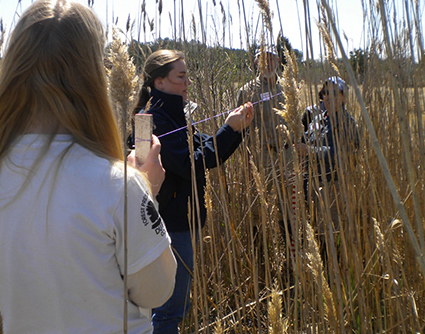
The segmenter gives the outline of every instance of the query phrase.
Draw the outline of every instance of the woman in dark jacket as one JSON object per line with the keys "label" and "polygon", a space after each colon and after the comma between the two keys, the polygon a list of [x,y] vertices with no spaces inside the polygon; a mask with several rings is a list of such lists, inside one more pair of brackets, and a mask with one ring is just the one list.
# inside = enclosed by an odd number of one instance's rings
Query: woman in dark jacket
{"label": "woman in dark jacket", "polygon": [[[223,126],[219,129],[214,137],[199,133],[192,127],[193,135],[191,145],[193,145],[193,155],[191,155],[188,139],[189,130],[187,124],[184,109],[188,94],[188,86],[192,83],[188,77],[184,56],[181,52],[170,50],[159,50],[147,58],[144,68],[143,77],[144,82],[136,111],[152,114],[155,126],[154,134],[160,137],[162,162],[166,172],[166,176],[157,198],[159,203],[159,210],[170,235],[178,264],[175,287],[172,297],[161,307],[153,310],[152,320],[154,327],[154,333],[165,333],[169,334],[178,333],[178,325],[183,318],[189,307],[189,295],[193,265],[193,255],[191,231],[204,225],[206,218],[206,209],[204,205],[205,170],[215,167],[228,159],[242,141],[242,132],[251,122],[253,118],[253,108],[251,103],[241,106],[229,114]],[[194,208],[189,219],[188,214],[188,205]]]}

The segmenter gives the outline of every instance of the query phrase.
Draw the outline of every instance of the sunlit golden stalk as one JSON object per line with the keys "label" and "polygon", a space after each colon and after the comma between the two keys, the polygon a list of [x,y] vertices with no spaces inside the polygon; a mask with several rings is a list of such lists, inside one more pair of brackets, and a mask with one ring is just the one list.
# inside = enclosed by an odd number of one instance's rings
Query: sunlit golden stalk
{"label": "sunlit golden stalk", "polygon": [[268,304],[268,314],[269,330],[269,334],[282,334],[287,333],[288,326],[287,323],[287,319],[282,319],[282,301],[279,292],[276,287],[273,287],[271,295],[271,299]]}
{"label": "sunlit golden stalk", "polygon": [[326,319],[333,324],[336,330],[336,324],[335,324],[337,317],[336,309],[334,300],[333,295],[330,289],[327,281],[324,275],[323,262],[320,253],[318,245],[314,235],[314,232],[309,222],[306,222],[307,248],[306,257],[307,255],[307,265],[310,270],[319,289],[319,292],[323,293],[324,301],[324,310]]}
{"label": "sunlit golden stalk", "polygon": [[340,74],[338,66],[338,61],[336,56],[334,47],[330,32],[326,24],[324,23],[319,23],[318,26],[322,36],[326,50],[326,56],[332,68],[339,77],[341,75]]}

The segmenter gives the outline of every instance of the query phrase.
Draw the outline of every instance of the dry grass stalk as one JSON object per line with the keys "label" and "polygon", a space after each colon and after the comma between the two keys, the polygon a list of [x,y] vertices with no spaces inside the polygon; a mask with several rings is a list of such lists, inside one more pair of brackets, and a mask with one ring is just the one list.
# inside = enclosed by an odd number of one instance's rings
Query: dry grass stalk
{"label": "dry grass stalk", "polygon": [[381,255],[380,256],[382,259],[382,255],[385,251],[385,247],[384,236],[381,231],[380,225],[376,218],[372,217],[373,222],[374,226],[376,241],[377,248]]}
{"label": "dry grass stalk", "polygon": [[263,73],[266,71],[267,65],[267,60],[264,43],[264,36],[262,36],[262,40],[260,48],[260,53],[258,65],[260,74],[261,73]]}
{"label": "dry grass stalk", "polygon": [[147,111],[149,111],[151,106],[151,102],[153,97],[151,97],[147,102],[144,110]]}
{"label": "dry grass stalk", "polygon": [[214,334],[224,334],[224,330],[221,322],[220,319],[217,318],[216,322],[215,323]]}
{"label": "dry grass stalk", "polygon": [[272,16],[270,8],[269,1],[267,0],[255,0],[257,3],[263,15],[263,19],[266,25],[267,28],[271,33],[272,29],[272,23],[271,25],[272,20]]}
{"label": "dry grass stalk", "polygon": [[338,61],[336,55],[333,41],[332,40],[331,34],[329,30],[324,11],[322,9],[323,22],[319,23],[318,22],[318,27],[324,42],[325,47],[326,51],[326,56],[331,66],[337,75],[339,76],[341,75],[339,71],[338,65]]}
{"label": "dry grass stalk", "polygon": [[303,113],[303,110],[299,107],[300,93],[297,80],[298,68],[294,52],[285,49],[284,52],[287,62],[283,75],[283,80],[282,84],[284,88],[285,101],[285,105],[281,105],[281,109],[274,108],[274,111],[283,117],[287,122],[289,129],[294,135],[294,141],[297,142],[303,137],[303,126],[301,121]]}
{"label": "dry grass stalk", "polygon": [[205,191],[205,206],[207,210],[207,215],[210,216],[213,212],[212,190],[211,180],[210,178],[210,174],[209,170],[206,170],[205,173],[206,182]]}
{"label": "dry grass stalk", "polygon": [[1,56],[1,52],[3,47],[6,31],[3,25],[3,19],[0,18],[0,54]]}
{"label": "dry grass stalk", "polygon": [[266,208],[268,208],[268,202],[267,200],[265,191],[264,182],[261,177],[261,175],[251,155],[250,158],[250,166],[252,170],[251,170],[255,183],[257,189],[261,200],[262,205]]}
{"label": "dry grass stalk", "polygon": [[109,84],[109,91],[114,107],[115,114],[119,124],[121,133],[123,133],[131,131],[131,126],[132,108],[139,89],[139,78],[137,74],[135,66],[129,56],[127,45],[120,40],[117,30],[113,28],[113,39],[108,58],[111,68],[107,69]]}
{"label": "dry grass stalk", "polygon": [[397,219],[395,219],[390,223],[389,227],[389,231],[392,233],[390,235],[396,247],[392,247],[392,258],[395,263],[399,266],[403,264],[403,253],[399,248],[397,244],[399,243],[399,236],[394,237],[397,234],[403,234],[403,230],[402,229],[403,225],[401,221]]}
{"label": "dry grass stalk", "polygon": [[221,1],[220,3],[220,7],[222,15],[222,24],[224,28],[226,25],[226,13],[224,9],[224,7]]}
{"label": "dry grass stalk", "polygon": [[269,334],[282,334],[287,333],[288,327],[288,320],[282,318],[282,301],[279,292],[276,287],[277,285],[275,282],[275,286],[272,290],[271,299],[268,304],[268,314],[269,330]]}
{"label": "dry grass stalk", "polygon": [[[323,294],[324,308],[324,314],[326,319],[332,323],[336,321],[337,315],[334,299],[328,283],[324,276],[324,272],[323,261],[320,254],[319,247],[315,238],[313,229],[310,223],[306,222],[305,227],[306,225],[307,247],[306,251],[307,261],[307,265],[311,272],[313,276],[314,280],[317,285],[319,289],[319,297]],[[335,330],[337,328],[335,323],[334,325]]]}
{"label": "dry grass stalk", "polygon": [[143,22],[142,26],[143,28],[143,32],[146,33],[146,21],[147,17],[146,4],[146,0],[143,0],[141,7],[141,12],[143,15]]}
{"label": "dry grass stalk", "polygon": [[197,35],[196,23],[194,14],[192,12],[192,17],[191,24],[193,37],[196,41]]}

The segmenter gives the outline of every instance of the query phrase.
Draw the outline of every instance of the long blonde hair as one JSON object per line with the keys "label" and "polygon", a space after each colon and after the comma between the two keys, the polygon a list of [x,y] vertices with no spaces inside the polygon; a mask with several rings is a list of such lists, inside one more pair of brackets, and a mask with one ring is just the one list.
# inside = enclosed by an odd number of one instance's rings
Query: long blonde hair
{"label": "long blonde hair", "polygon": [[144,108],[150,97],[150,91],[154,86],[154,82],[156,78],[162,77],[166,77],[169,73],[174,67],[174,62],[186,59],[183,53],[179,51],[166,49],[162,49],[155,52],[150,55],[146,60],[143,70],[142,77],[143,81],[143,85],[139,94],[139,99],[137,104],[134,109],[135,114],[143,108]]}
{"label": "long blonde hair", "polygon": [[107,84],[103,56],[105,42],[102,25],[92,10],[78,3],[69,3],[65,0],[39,0],[30,6],[21,17],[9,39],[4,56],[0,64],[0,163],[18,136],[27,132],[35,121],[64,128],[73,135],[75,142],[97,154],[112,160],[123,160],[123,148],[107,90]]}

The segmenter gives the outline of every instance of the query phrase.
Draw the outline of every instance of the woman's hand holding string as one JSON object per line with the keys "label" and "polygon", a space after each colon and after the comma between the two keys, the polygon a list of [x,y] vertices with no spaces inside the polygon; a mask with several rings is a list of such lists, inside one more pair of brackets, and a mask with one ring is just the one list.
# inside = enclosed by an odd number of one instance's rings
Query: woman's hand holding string
{"label": "woman's hand holding string", "polygon": [[243,105],[237,108],[228,115],[225,122],[227,124],[235,131],[241,132],[244,129],[251,124],[252,121],[254,116],[254,110],[253,106],[251,102],[248,102]]}

